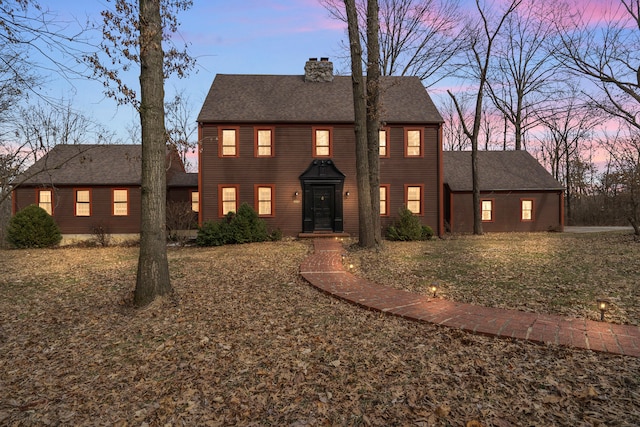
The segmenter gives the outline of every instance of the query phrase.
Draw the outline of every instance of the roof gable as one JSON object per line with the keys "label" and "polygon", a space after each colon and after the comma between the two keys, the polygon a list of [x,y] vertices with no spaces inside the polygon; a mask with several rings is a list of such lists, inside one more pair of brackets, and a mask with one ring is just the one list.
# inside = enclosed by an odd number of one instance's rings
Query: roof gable
{"label": "roof gable", "polygon": [[[478,163],[480,187],[480,191],[537,190],[564,190],[563,186],[530,154],[522,149],[515,151],[478,151]],[[473,191],[473,186],[471,168],[471,151],[447,151],[443,153],[444,160],[444,181],[452,191]]]}
{"label": "roof gable", "polygon": [[[238,75],[218,74],[214,80],[198,117],[198,122],[220,122],[235,123],[250,122],[353,123],[354,119],[352,84],[351,76],[337,76],[330,82],[305,82],[303,75]],[[440,123],[444,121],[418,77],[387,76],[382,78],[383,93],[382,100],[383,121],[390,123]]]}

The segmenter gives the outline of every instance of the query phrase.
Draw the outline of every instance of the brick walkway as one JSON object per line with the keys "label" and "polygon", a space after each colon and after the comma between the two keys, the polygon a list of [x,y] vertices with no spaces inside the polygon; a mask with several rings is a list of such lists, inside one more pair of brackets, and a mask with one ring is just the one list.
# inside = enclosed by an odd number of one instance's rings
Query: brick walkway
{"label": "brick walkway", "polygon": [[300,268],[301,275],[314,286],[330,294],[361,306],[413,320],[428,322],[464,330],[469,332],[491,336],[520,339],[538,343],[548,343],[617,354],[640,357],[640,326],[620,325],[583,319],[566,319],[562,317],[459,303],[378,285],[357,277],[344,270],[342,263],[343,248],[339,241],[329,238],[315,238],[314,243],[314,253],[303,262]]}

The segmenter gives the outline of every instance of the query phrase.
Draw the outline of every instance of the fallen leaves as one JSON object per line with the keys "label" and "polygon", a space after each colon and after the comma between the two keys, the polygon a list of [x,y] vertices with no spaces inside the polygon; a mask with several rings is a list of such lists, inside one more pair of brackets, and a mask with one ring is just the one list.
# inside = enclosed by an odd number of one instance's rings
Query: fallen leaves
{"label": "fallen leaves", "polygon": [[298,267],[310,249],[307,242],[289,241],[218,248],[182,248],[168,251],[175,296],[161,298],[143,310],[135,310],[123,302],[135,283],[136,248],[65,249],[36,251],[5,251],[0,254],[0,393],[0,425],[192,425],[215,426],[242,425],[361,425],[378,426],[401,425],[428,426],[608,425],[629,426],[640,424],[640,363],[637,359],[477,336],[371,312],[324,295],[299,278]]}

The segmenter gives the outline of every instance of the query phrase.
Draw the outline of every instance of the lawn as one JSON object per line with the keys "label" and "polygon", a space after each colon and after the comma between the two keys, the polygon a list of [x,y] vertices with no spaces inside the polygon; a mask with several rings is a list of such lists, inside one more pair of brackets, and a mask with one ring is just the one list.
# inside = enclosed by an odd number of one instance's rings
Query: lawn
{"label": "lawn", "polygon": [[494,233],[479,237],[471,236],[456,237],[424,243],[386,242],[385,250],[378,252],[360,251],[353,245],[348,253],[357,273],[375,282],[426,294],[431,283],[438,283],[440,295],[453,300],[481,305],[599,320],[600,314],[596,306],[596,299],[603,296],[612,302],[611,310],[607,314],[607,321],[637,325],[640,321],[640,247],[629,233],[576,234],[564,233]]}
{"label": "lawn", "polygon": [[[0,425],[190,425],[213,426],[233,425],[536,426],[632,426],[640,424],[640,359],[477,336],[453,330],[382,315],[339,301],[316,290],[298,276],[298,266],[312,248],[308,241],[285,241],[218,248],[173,248],[168,252],[175,294],[138,311],[128,304],[135,280],[137,248],[82,248],[0,251]],[[615,321],[638,322],[637,293],[639,246],[623,235],[582,236],[544,234],[467,237],[418,243],[389,243],[377,254],[346,249],[360,273],[420,292],[426,281],[439,280],[444,298],[593,318],[597,314],[589,299],[596,290],[616,299]],[[558,286],[555,296],[565,295],[561,301],[547,294]],[[525,290],[536,283],[536,291]]]}

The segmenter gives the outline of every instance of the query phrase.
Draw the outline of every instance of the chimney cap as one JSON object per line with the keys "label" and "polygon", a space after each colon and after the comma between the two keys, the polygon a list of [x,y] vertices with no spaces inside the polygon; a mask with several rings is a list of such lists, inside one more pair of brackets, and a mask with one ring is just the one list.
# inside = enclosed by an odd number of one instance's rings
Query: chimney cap
{"label": "chimney cap", "polygon": [[327,57],[321,57],[321,59],[319,59],[323,62],[325,62],[329,61],[329,58]]}
{"label": "chimney cap", "polygon": [[309,58],[309,62],[310,61],[314,62],[318,60],[317,59],[316,57],[313,57]]}

